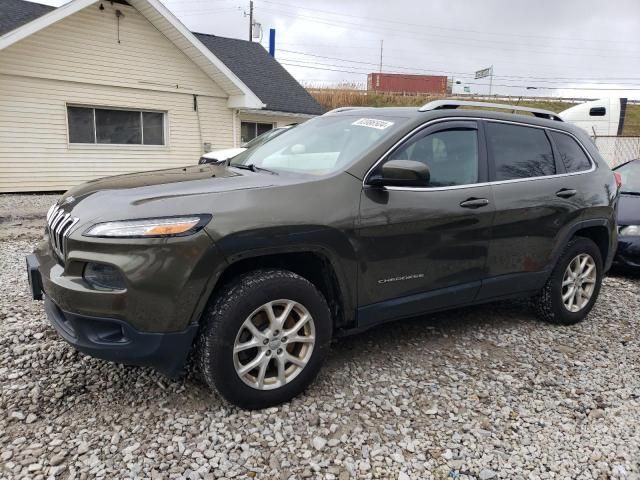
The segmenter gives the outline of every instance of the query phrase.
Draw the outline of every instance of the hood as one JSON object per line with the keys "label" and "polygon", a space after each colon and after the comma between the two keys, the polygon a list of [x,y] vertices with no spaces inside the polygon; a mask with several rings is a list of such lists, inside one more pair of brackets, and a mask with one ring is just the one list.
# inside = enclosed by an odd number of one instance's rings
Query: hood
{"label": "hood", "polygon": [[298,182],[299,177],[277,175],[261,171],[256,172],[241,170],[220,165],[197,165],[187,167],[162,170],[100,178],[77,186],[65,193],[58,201],[59,205],[83,221],[126,219],[201,213],[207,213],[225,193],[266,188]]}
{"label": "hood", "polygon": [[618,206],[618,212],[617,223],[622,226],[629,225],[640,225],[640,195],[623,194],[620,195]]}

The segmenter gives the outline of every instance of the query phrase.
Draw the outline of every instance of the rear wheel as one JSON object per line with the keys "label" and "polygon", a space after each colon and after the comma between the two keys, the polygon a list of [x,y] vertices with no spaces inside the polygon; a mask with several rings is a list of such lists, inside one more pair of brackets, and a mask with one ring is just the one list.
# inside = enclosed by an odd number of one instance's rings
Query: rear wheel
{"label": "rear wheel", "polygon": [[576,237],[570,241],[541,292],[534,300],[538,314],[545,320],[552,323],[568,325],[576,323],[584,319],[592,309],[598,296],[601,286],[603,273],[602,256],[599,248],[591,239],[580,237]]}
{"label": "rear wheel", "polygon": [[243,408],[255,409],[263,408],[285,402],[303,391],[315,378],[325,357],[331,337],[331,326],[329,309],[323,296],[309,281],[292,272],[281,270],[258,270],[241,276],[230,283],[214,300],[205,313],[198,344],[197,362],[207,384],[219,392],[227,401]]}

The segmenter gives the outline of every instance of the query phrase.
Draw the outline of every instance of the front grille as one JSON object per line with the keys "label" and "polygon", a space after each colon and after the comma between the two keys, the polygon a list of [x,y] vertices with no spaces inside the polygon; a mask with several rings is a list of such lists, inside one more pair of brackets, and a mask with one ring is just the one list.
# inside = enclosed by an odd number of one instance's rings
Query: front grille
{"label": "front grille", "polygon": [[53,205],[49,210],[47,214],[47,230],[51,247],[61,260],[64,260],[65,250],[65,241],[73,226],[77,223],[79,219],[71,216],[69,213],[65,213],[58,205]]}

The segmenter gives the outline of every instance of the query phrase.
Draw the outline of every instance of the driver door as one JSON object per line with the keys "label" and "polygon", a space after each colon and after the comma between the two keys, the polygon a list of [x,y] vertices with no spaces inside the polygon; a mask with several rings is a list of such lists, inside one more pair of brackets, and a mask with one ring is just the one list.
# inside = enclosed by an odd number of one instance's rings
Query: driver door
{"label": "driver door", "polygon": [[487,183],[487,162],[482,125],[474,120],[439,122],[421,130],[398,146],[382,159],[367,177],[378,174],[387,160],[411,160],[424,163],[430,170],[430,181],[427,187],[381,187],[365,185],[362,192],[357,234],[360,248],[358,326],[367,326],[393,318],[410,316],[454,305],[460,305],[473,301],[487,272],[487,258],[494,208],[492,188]]}

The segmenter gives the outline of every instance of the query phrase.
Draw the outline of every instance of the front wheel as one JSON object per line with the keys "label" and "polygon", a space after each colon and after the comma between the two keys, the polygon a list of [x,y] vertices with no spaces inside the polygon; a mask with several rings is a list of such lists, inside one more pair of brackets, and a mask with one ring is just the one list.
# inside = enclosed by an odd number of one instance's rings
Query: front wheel
{"label": "front wheel", "polygon": [[197,362],[207,384],[221,394],[224,399],[242,408],[259,409],[285,402],[302,392],[315,378],[325,357],[331,337],[331,325],[329,309],[323,296],[312,283],[292,272],[281,270],[257,270],[241,276],[230,283],[212,302],[202,318],[203,325],[198,342]]}
{"label": "front wheel", "polygon": [[592,309],[598,296],[602,284],[603,270],[602,255],[597,245],[590,238],[576,237],[569,242],[547,282],[538,296],[534,298],[534,304],[539,315],[545,320],[551,323],[567,325],[576,323],[584,319]]}

